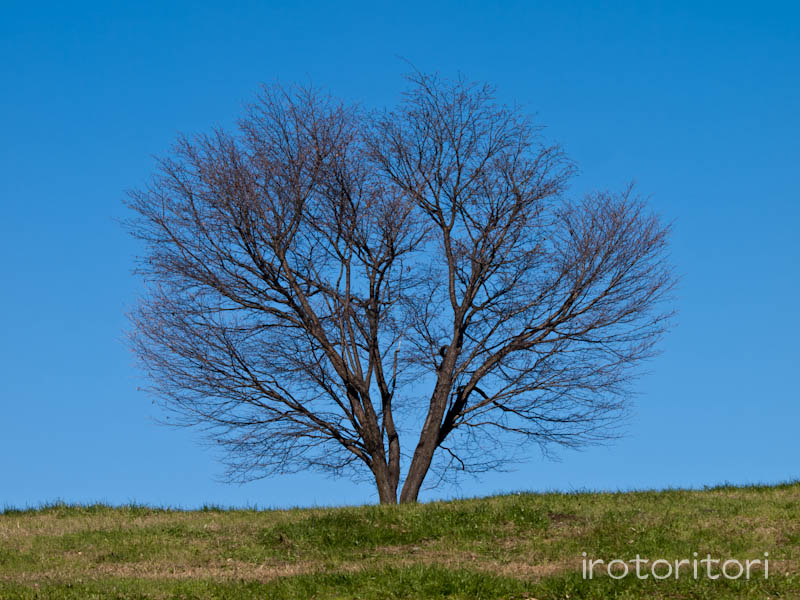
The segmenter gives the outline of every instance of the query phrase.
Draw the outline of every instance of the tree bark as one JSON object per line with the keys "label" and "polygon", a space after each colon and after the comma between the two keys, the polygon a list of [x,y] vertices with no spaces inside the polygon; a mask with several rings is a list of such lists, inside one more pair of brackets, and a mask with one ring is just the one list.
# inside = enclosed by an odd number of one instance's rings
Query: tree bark
{"label": "tree bark", "polygon": [[449,384],[445,384],[440,380],[431,402],[431,407],[421,432],[419,441],[414,453],[399,499],[400,503],[412,503],[417,501],[422,484],[431,464],[436,449],[440,441],[439,436],[442,419],[446,407]]}
{"label": "tree bark", "polygon": [[397,504],[397,494],[398,480],[395,478],[385,462],[381,461],[373,466],[373,472],[378,493],[380,504]]}

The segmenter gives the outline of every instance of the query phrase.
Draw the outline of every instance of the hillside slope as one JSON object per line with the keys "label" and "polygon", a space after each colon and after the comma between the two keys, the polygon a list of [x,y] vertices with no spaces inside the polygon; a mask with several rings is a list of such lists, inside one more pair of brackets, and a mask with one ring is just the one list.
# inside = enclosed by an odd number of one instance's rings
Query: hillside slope
{"label": "hillside slope", "polygon": [[[523,494],[395,507],[369,506],[351,508],[272,511],[206,509],[201,511],[166,510],[143,507],[72,506],[56,505],[36,510],[7,510],[0,515],[0,598],[114,598],[259,599],[498,598],[577,599],[628,598],[800,598],[800,483],[768,487],[723,487],[700,491],[556,494]],[[673,564],[677,560],[698,558],[749,560],[768,559],[768,574],[755,562],[749,578],[707,577],[707,564],[700,564],[696,580],[688,560],[675,577],[638,579],[631,564],[628,576],[611,578],[603,565],[595,568],[592,580],[583,577],[584,554],[594,560],[663,559]],[[662,563],[655,573],[663,576],[668,566]],[[622,576],[618,562],[612,574]],[[736,566],[731,564],[727,574],[736,574]],[[639,573],[650,574],[648,564]],[[720,575],[718,563],[711,572]]]}

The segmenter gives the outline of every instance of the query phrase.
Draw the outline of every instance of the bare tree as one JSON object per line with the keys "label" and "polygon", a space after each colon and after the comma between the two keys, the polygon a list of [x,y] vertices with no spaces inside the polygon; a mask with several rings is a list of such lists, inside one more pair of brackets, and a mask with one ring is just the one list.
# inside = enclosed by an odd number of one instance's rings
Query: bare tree
{"label": "bare tree", "polygon": [[[539,130],[519,110],[496,104],[489,87],[417,74],[396,111],[371,115],[310,89],[264,88],[235,131],[180,139],[148,187],[130,194],[131,230],[147,247],[139,266],[149,291],[132,317],[132,346],[151,378],[153,391],[183,424],[199,426],[226,451],[229,477],[242,480],[312,468],[352,475],[371,473],[382,503],[415,502],[427,473],[474,472],[504,466],[520,449],[580,446],[609,439],[623,414],[638,363],[651,355],[670,315],[663,306],[674,281],[666,257],[667,230],[632,192],[596,193],[574,201],[564,191],[575,169],[557,146],[544,144]],[[415,442],[406,453],[400,435]]]}

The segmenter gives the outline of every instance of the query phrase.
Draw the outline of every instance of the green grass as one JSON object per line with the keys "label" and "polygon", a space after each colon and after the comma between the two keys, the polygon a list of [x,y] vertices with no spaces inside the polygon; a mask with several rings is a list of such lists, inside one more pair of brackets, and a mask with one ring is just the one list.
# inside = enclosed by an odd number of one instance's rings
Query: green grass
{"label": "green grass", "polygon": [[[565,599],[646,598],[661,599],[800,598],[800,482],[776,486],[616,493],[525,494],[392,507],[380,506],[272,511],[230,510],[210,506],[196,512],[135,506],[126,507],[53,505],[31,510],[6,509],[0,516],[0,599],[169,598],[201,599],[222,598],[298,599],[469,598]],[[714,558],[757,559],[769,552],[770,578],[757,569],[750,580],[692,578],[690,569],[669,580],[611,579],[604,570],[589,581],[582,576],[582,552],[595,559],[663,558],[671,561],[709,554]]]}

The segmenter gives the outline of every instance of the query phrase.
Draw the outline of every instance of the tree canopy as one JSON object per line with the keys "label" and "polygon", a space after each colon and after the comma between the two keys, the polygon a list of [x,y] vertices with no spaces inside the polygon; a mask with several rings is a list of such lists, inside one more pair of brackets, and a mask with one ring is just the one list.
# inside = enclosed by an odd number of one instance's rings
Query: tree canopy
{"label": "tree canopy", "polygon": [[440,477],[497,468],[538,448],[575,447],[608,440],[625,411],[639,363],[652,355],[670,317],[669,296],[674,280],[667,256],[668,229],[631,188],[572,198],[567,187],[576,170],[559,146],[547,143],[540,128],[518,109],[497,103],[489,86],[416,73],[395,110],[369,112],[311,88],[266,86],[233,130],[180,138],[149,184],[130,194],[130,231],[145,244],[138,268],[148,289],[132,317],[131,342],[158,398],[186,424],[200,427],[224,449],[230,478],[242,480],[312,468],[374,479],[381,503],[415,501],[429,471]]}

